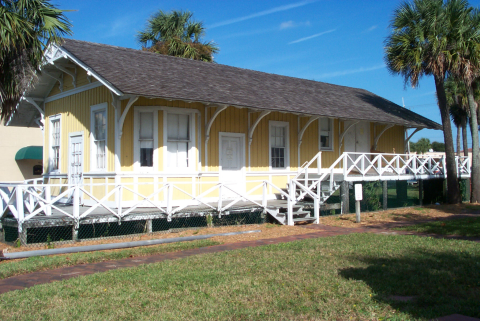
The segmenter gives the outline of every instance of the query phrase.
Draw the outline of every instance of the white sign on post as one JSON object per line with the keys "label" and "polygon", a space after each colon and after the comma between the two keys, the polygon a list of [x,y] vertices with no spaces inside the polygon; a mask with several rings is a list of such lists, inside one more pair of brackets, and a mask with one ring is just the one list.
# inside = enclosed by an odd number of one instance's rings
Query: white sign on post
{"label": "white sign on post", "polygon": [[355,199],[356,201],[360,201],[363,200],[362,189],[362,184],[355,184]]}

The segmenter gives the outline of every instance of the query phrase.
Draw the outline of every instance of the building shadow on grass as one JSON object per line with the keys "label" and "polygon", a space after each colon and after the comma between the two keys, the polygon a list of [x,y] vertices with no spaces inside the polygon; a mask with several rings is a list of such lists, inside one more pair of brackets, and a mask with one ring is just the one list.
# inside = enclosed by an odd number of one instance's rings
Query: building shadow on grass
{"label": "building shadow on grass", "polygon": [[414,250],[400,257],[393,258],[388,256],[380,257],[351,257],[368,265],[366,268],[347,268],[340,270],[339,274],[345,279],[363,281],[372,289],[372,297],[379,302],[385,302],[400,312],[408,313],[413,318],[423,318],[430,319],[457,313],[473,317],[480,317],[480,251],[474,254],[457,251],[439,251],[434,253],[425,251]]}

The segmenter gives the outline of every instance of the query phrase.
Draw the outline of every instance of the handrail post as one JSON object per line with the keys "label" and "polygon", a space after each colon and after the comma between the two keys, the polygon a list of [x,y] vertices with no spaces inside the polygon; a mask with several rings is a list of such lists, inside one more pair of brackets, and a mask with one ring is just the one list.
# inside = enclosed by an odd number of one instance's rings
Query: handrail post
{"label": "handrail post", "polygon": [[382,169],[382,158],[381,154],[377,154],[378,159],[377,160],[377,169],[380,177],[383,174]]}
{"label": "handrail post", "polygon": [[320,210],[320,205],[321,187],[321,182],[319,181],[318,183],[316,196],[314,199],[314,212],[315,224],[319,224]]}
{"label": "handrail post", "polygon": [[16,195],[16,199],[17,221],[18,237],[21,243],[21,245],[26,245],[27,243],[26,235],[26,231],[24,231],[24,211],[23,194],[23,190],[22,186],[16,186],[16,190],[15,191]]}
{"label": "handrail post", "polygon": [[262,201],[262,205],[264,209],[265,210],[267,206],[267,183],[265,180],[263,183],[263,188]]}
{"label": "handrail post", "polygon": [[[329,192],[332,192],[333,189],[334,177],[333,167],[330,172]],[[319,184],[318,189],[321,190],[321,182],[319,182]]]}
{"label": "handrail post", "polygon": [[362,175],[365,176],[365,172],[364,174],[365,168],[365,158],[368,157],[364,154],[362,154],[361,157],[361,167]]}
{"label": "handrail post", "polygon": [[348,157],[346,153],[343,153],[343,177],[344,175],[343,179],[345,180],[347,175],[347,159]]}
{"label": "handrail post", "polygon": [[219,188],[219,195],[217,207],[217,210],[220,214],[222,207],[222,202],[223,192],[222,190],[223,184],[220,183]]}
{"label": "handrail post", "polygon": [[123,191],[123,187],[124,186],[120,185],[116,187],[118,188],[118,192],[117,194],[118,196],[118,201],[117,205],[118,215],[120,218],[122,215],[122,209],[123,211],[122,204]]}
{"label": "handrail post", "polygon": [[413,163],[412,167],[415,175],[417,174],[417,159],[415,155],[413,159]]}
{"label": "handrail post", "polygon": [[461,175],[461,173],[459,165],[459,157],[457,156],[455,156],[455,164],[457,172],[457,177],[460,177]]}
{"label": "handrail post", "polygon": [[317,174],[320,175],[321,173],[322,162],[321,157],[322,152],[321,151],[316,155],[318,155],[317,160]]}
{"label": "handrail post", "polygon": [[24,211],[23,194],[23,190],[22,186],[18,185],[20,186],[16,186],[16,191],[15,189],[16,197],[16,207],[18,218],[18,223],[19,231],[21,231],[21,225],[23,224],[24,216]]}
{"label": "handrail post", "polygon": [[294,184],[292,180],[290,180],[289,187],[289,196],[287,204],[287,209],[288,207],[287,214],[287,225],[292,226],[294,225],[293,218],[293,201],[295,197],[295,189]]}
{"label": "handrail post", "polygon": [[447,176],[447,169],[445,165],[445,157],[442,156],[441,160],[443,171],[443,175],[445,179]]}
{"label": "handrail post", "polygon": [[74,186],[73,197],[73,215],[75,220],[78,220],[80,215],[79,214],[79,189],[78,185],[76,185]]}
{"label": "handrail post", "polygon": [[167,221],[171,221],[172,203],[173,193],[173,189],[171,183],[168,183],[167,188],[167,214],[168,216]]}
{"label": "handrail post", "polygon": [[49,184],[48,183],[45,187],[45,199],[47,203],[45,208],[45,212],[46,216],[51,216],[52,214],[51,197],[51,188]]}

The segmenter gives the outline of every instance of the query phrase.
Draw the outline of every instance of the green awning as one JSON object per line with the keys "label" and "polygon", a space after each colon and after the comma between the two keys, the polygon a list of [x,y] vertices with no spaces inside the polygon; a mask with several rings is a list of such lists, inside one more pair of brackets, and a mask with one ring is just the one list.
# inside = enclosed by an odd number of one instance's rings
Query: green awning
{"label": "green awning", "polygon": [[43,147],[41,146],[28,146],[22,148],[16,153],[15,158],[16,161],[21,160],[29,159],[30,160],[42,160],[43,158]]}

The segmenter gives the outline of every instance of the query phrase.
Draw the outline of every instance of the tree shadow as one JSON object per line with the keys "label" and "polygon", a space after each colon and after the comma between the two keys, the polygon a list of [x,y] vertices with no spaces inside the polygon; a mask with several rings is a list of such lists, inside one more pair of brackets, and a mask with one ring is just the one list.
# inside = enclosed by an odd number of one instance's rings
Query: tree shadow
{"label": "tree shadow", "polygon": [[415,318],[422,318],[431,319],[455,313],[475,317],[480,317],[480,252],[467,253],[453,250],[431,252],[431,251],[415,249],[400,255],[393,253],[381,256],[353,256],[352,259],[359,260],[369,266],[365,267],[353,267],[340,270],[339,275],[346,279],[363,281],[371,288],[374,294],[373,298],[380,302],[385,302],[397,310],[408,314]]}

